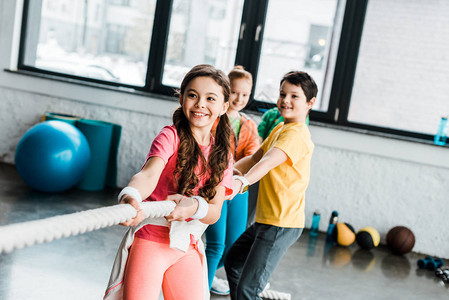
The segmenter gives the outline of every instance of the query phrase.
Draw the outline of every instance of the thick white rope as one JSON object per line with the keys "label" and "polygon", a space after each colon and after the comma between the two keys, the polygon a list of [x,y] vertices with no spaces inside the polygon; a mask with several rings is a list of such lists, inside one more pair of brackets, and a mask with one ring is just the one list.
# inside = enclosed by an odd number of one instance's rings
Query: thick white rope
{"label": "thick white rope", "polygon": [[[120,204],[112,206],[88,210],[70,214],[57,216],[38,220],[12,224],[0,227],[0,253],[8,253],[16,249],[20,249],[24,247],[45,242],[50,242],[60,238],[72,236],[99,229],[119,224],[136,216],[136,211],[130,204]],[[155,218],[167,216],[173,211],[176,205],[174,201],[157,201],[155,202],[143,202],[140,205],[147,218]]]}
{"label": "thick white rope", "polygon": [[291,300],[291,294],[287,293],[280,292],[273,290],[267,289],[262,292],[258,295],[264,299],[285,300]]}

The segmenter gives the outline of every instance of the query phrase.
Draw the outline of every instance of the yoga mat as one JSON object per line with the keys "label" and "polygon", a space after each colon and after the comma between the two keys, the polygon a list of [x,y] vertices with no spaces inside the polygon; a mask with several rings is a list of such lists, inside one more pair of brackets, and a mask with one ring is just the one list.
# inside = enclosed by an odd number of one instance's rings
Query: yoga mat
{"label": "yoga mat", "polygon": [[113,126],[112,137],[111,142],[110,149],[106,179],[105,185],[114,189],[117,188],[117,161],[118,151],[120,140],[122,127],[116,124],[112,124]]}
{"label": "yoga mat", "polygon": [[77,187],[82,190],[95,191],[103,190],[105,186],[109,160],[114,124],[102,121],[83,119],[77,121],[76,126],[85,136],[89,144],[91,152],[91,160],[87,170],[84,176],[78,184]]}
{"label": "yoga mat", "polygon": [[[90,166],[85,176],[86,178],[78,188],[88,190],[100,190],[107,186],[113,188],[117,188],[117,159],[122,127],[119,125],[107,122],[85,119],[77,116],[52,112],[46,112],[41,116],[41,121],[56,120],[63,121],[75,126],[82,131],[88,140],[92,151],[95,150],[101,157],[98,159],[102,162],[106,159],[102,156],[108,155],[106,166],[102,165]],[[112,133],[109,138],[109,130],[103,127],[112,127]],[[100,184],[103,180],[102,177],[105,172],[104,184]],[[104,132],[101,130],[106,130],[106,136],[103,136]],[[107,155],[108,144],[109,142],[109,151]],[[101,177],[97,177],[100,173]]]}
{"label": "yoga mat", "polygon": [[41,121],[45,121],[54,120],[62,121],[70,124],[74,126],[76,126],[76,122],[82,118],[76,116],[65,114],[56,113],[50,112],[46,112],[42,115],[41,120]]}

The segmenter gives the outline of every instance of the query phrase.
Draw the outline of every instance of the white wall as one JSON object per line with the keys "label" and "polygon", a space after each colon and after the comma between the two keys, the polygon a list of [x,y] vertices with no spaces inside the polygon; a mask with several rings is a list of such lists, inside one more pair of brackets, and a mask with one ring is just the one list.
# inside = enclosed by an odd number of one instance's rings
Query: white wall
{"label": "white wall", "polygon": [[[449,258],[449,235],[446,218],[449,214],[449,207],[446,203],[449,192],[449,187],[446,183],[449,173],[448,149],[431,145],[330,128],[319,125],[311,125],[312,136],[316,146],[312,164],[311,182],[307,193],[306,226],[310,226],[313,210],[320,209],[322,217],[320,230],[325,232],[331,211],[339,210],[340,220],[352,224],[356,230],[364,226],[371,226],[379,230],[383,242],[389,229],[397,225],[404,225],[412,229],[416,237],[415,251]],[[20,21],[13,16],[20,16],[20,1],[7,0],[0,3],[0,15],[0,161],[14,164],[14,154],[16,146],[24,132],[32,125],[39,121],[41,114],[47,111],[72,114],[117,123],[123,127],[118,159],[118,185],[125,185],[133,174],[139,169],[154,136],[165,125],[170,124],[171,114],[177,106],[176,101],[157,96],[147,97],[127,92],[84,86],[2,71],[8,69],[14,70]]]}
{"label": "white wall", "polygon": [[[372,226],[379,231],[383,244],[388,230],[398,225],[408,226],[414,232],[416,239],[414,251],[445,257],[449,256],[449,233],[446,226],[446,217],[449,212],[447,203],[449,188],[447,181],[449,175],[448,162],[448,150],[432,146],[343,131],[312,126],[312,137],[317,146],[313,157],[311,181],[308,191],[307,216],[311,216],[315,208],[320,209],[323,218],[320,229],[325,231],[332,209],[339,211],[341,221],[350,223],[357,230],[365,226]],[[311,223],[310,217],[306,225]]]}
{"label": "white wall", "polygon": [[[43,113],[48,111],[75,115],[90,119],[102,120],[122,125],[122,132],[118,157],[118,176],[117,181],[120,186],[125,186],[133,174],[139,170],[148,151],[152,140],[164,125],[170,124],[170,112],[165,116],[160,116],[104,106],[82,102],[76,97],[55,97],[0,87],[1,126],[2,130],[0,137],[0,161],[14,164],[14,155],[16,146],[20,139],[27,129],[40,121],[40,117]],[[156,104],[144,99],[151,106]],[[171,105],[176,106],[174,101]],[[65,89],[70,90],[70,87]]]}

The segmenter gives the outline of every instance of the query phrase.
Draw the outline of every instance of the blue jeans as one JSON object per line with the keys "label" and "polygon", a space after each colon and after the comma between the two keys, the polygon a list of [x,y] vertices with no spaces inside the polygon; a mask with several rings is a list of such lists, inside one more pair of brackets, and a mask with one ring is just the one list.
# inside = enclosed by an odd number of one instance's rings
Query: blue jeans
{"label": "blue jeans", "polygon": [[205,251],[207,260],[208,272],[209,288],[210,288],[217,269],[223,266],[224,262],[224,257],[231,246],[240,235],[245,231],[247,222],[248,200],[248,192],[241,194],[237,194],[232,200],[228,200],[223,203],[220,219],[216,223],[209,226],[205,231],[206,241],[206,247]]}
{"label": "blue jeans", "polygon": [[225,268],[230,288],[231,295],[231,299],[236,300],[248,300],[261,299],[258,295],[261,293],[268,282],[271,275],[287,250],[301,235],[303,228],[287,228],[258,223],[254,223],[245,231],[233,245],[226,256],[225,264]]}

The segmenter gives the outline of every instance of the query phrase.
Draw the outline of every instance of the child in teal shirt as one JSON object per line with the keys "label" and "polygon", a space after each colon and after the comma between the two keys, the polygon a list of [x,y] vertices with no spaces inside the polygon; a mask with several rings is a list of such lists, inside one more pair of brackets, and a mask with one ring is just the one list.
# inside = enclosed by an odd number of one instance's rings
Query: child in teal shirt
{"label": "child in teal shirt", "polygon": [[[284,119],[279,112],[278,108],[274,106],[274,108],[268,110],[263,114],[262,119],[262,120],[258,126],[258,132],[260,137],[264,140],[266,139],[273,129],[277,125],[282,122],[284,122]],[[309,118],[307,115],[306,124],[309,125]]]}

